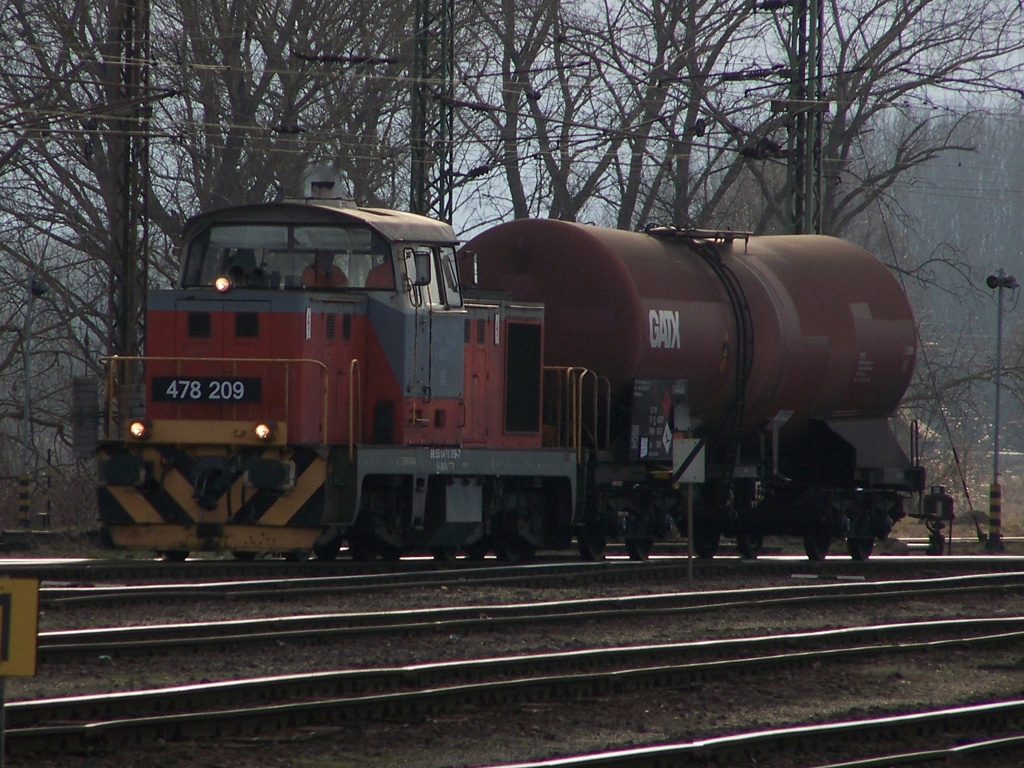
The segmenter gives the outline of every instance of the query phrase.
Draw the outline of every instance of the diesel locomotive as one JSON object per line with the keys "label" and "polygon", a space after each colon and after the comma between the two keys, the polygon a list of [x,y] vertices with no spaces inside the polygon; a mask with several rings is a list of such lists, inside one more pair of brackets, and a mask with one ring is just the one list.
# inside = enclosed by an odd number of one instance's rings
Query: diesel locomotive
{"label": "diesel locomotive", "polygon": [[491,228],[460,247],[451,226],[425,217],[322,197],[220,209],[190,219],[184,231],[177,285],[148,294],[145,357],[108,357],[98,466],[101,525],[115,544],[183,558],[192,550],[230,551],[243,560],[264,553],[333,559],[344,545],[355,559],[394,558],[413,550],[450,560],[460,551],[477,560],[492,551],[508,562],[576,543],[584,557],[600,558],[609,540],[623,539],[631,557],[642,560],[674,526],[690,535],[697,554],[711,557],[723,536],[735,539],[743,556],[755,557],[766,534],[802,536],[808,557],[822,559],[835,539],[845,538],[851,556],[863,559],[904,513],[904,502],[924,487],[923,472],[901,447],[888,423],[912,375],[916,351],[915,324],[907,298],[885,266],[856,246],[829,237],[753,235],[663,228],[626,232],[551,220],[518,220]]}

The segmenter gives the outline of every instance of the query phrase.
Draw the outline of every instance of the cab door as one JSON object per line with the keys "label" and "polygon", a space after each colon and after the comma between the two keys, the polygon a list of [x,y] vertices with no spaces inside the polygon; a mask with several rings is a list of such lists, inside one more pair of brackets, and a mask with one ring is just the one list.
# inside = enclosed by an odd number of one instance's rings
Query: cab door
{"label": "cab door", "polygon": [[465,312],[462,305],[454,259],[454,249],[447,246],[440,248],[420,246],[405,249],[405,267],[410,284],[410,297],[415,316],[412,345],[414,385],[423,388],[423,396],[433,398],[461,398],[463,394],[464,374],[464,348],[463,341]]}

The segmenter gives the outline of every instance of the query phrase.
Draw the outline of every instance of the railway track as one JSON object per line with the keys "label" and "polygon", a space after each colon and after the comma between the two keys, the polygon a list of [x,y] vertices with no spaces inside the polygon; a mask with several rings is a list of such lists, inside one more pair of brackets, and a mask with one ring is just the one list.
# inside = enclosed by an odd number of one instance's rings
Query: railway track
{"label": "railway track", "polygon": [[[438,564],[427,558],[407,558],[395,563],[318,562],[288,562],[277,560],[246,562],[218,559],[197,559],[182,563],[154,560],[50,560],[38,558],[0,559],[0,571],[8,576],[38,578],[43,584],[42,601],[150,601],[176,598],[167,584],[187,582],[197,586],[195,594],[214,598],[256,591],[255,584],[262,585],[261,595],[294,593],[297,589],[350,590],[395,588],[459,581],[470,583],[487,582],[541,586],[562,583],[611,583],[631,581],[686,580],[690,567],[683,547],[662,548],[659,555],[644,564],[617,557],[598,563],[587,563],[573,557],[547,555],[534,564],[509,566],[491,560],[482,565],[463,558],[451,564]],[[749,560],[728,556],[692,562],[695,579],[790,575],[826,578],[852,577],[893,578],[907,576],[1024,571],[1024,555],[960,555],[936,557],[913,554],[875,556],[863,563],[839,555],[814,563],[800,555],[788,556],[776,554]]]}
{"label": "railway track", "polygon": [[39,632],[38,653],[42,663],[71,662],[101,654],[110,657],[191,649],[236,650],[241,643],[323,642],[370,636],[481,631],[546,624],[706,612],[729,608],[734,610],[779,609],[841,601],[932,599],[944,595],[1016,593],[1024,591],[1024,574],[987,574],[900,582],[843,582],[809,585],[626,596],[510,604],[489,604],[370,612],[313,614],[208,622]]}
{"label": "railway track", "polygon": [[[762,639],[763,646],[743,651],[737,640],[650,646],[646,660],[641,649],[626,649],[614,665],[590,650],[576,662],[570,654],[529,654],[521,664],[495,659],[450,665],[420,664],[315,675],[286,675],[267,682],[229,679],[247,673],[241,668],[208,686],[178,686],[155,695],[152,713],[139,693],[79,698],[91,714],[54,713],[24,727],[68,729],[13,737],[11,751],[32,766],[42,740],[69,754],[103,753],[108,744],[152,744],[154,739],[193,743],[245,743],[251,739],[277,741],[291,729],[348,729],[360,722],[412,723],[467,718],[465,707],[484,713],[507,707],[573,708],[578,701],[605,702],[658,689],[672,691],[734,678],[742,688],[780,670],[793,669],[824,675],[867,656],[882,659],[906,655],[896,645],[920,654],[954,653],[965,645],[961,635],[979,635],[975,647],[1021,648],[1024,618],[1002,617],[989,621],[919,623],[903,637],[874,627],[851,631],[833,647],[811,648],[795,635]],[[90,661],[84,674],[96,678],[115,671],[124,656],[124,670],[142,670],[150,656],[181,660],[182,668],[231,668],[219,661],[265,644],[267,653],[297,658],[323,643],[325,649],[401,645],[400,637],[419,637],[432,648],[437,639],[477,637],[475,647],[489,645],[489,633],[560,637],[578,626],[625,627],[649,625],[648,617],[667,617],[671,626],[693,625],[728,610],[732,616],[828,615],[834,605],[841,615],[853,605],[972,605],[974,598],[1024,594],[1024,575],[1013,572],[870,583],[862,573],[788,571],[793,583],[785,587],[730,589],[533,603],[329,614],[193,624],[43,632],[40,637],[40,662],[47,675],[64,676],[60,662]],[[278,593],[285,603],[294,596],[370,590],[370,596],[344,603],[379,604],[373,594],[380,590],[427,587],[426,597],[447,584],[481,585],[524,584],[491,579],[499,569],[452,569],[402,574],[361,574],[344,577],[300,578],[269,584],[240,579],[207,586],[200,584],[96,585],[96,594],[82,598],[81,589],[52,585],[51,613],[138,602],[137,596],[123,601],[117,592],[155,589],[165,603],[209,593],[212,600],[244,601]],[[612,563],[599,564],[597,569],[617,572],[605,582],[574,575],[566,579],[557,562],[534,565],[543,586],[571,586],[570,595],[587,583],[628,584],[647,581],[661,563]],[[759,731],[747,744],[762,767],[775,751],[801,748],[780,746]],[[587,757],[609,765],[651,765],[649,754]],[[698,752],[684,750],[665,759],[664,765],[690,765]],[[757,574],[745,561],[724,559],[734,573]],[[946,750],[933,741],[913,746],[913,751]],[[544,655],[555,668],[549,672],[531,668]],[[369,654],[358,666],[380,664],[386,656]],[[207,702],[195,707],[174,702],[174,698]],[[181,678],[157,676],[153,680],[165,685]],[[382,576],[384,587],[359,583]],[[671,576],[654,576],[654,581],[678,582]],[[293,665],[291,671],[328,668]],[[363,709],[381,715],[364,721]],[[999,736],[1013,733],[1012,723]],[[438,659],[434,652],[419,659]],[[76,706],[66,699],[57,706]]]}
{"label": "railway track", "polygon": [[[231,571],[233,578],[225,579],[223,567],[248,564],[222,563],[213,574],[217,580],[200,580],[205,577],[172,564],[158,581],[149,566],[135,574],[120,573],[121,579],[132,583],[120,583],[101,565],[83,566],[81,570],[49,572],[48,567],[5,568],[10,576],[31,576],[42,579],[39,602],[46,607],[85,605],[126,605],[134,603],[176,603],[184,597],[194,600],[288,599],[306,596],[455,585],[472,587],[481,585],[535,587],[687,582],[691,569],[685,557],[668,557],[640,564],[625,560],[588,563],[576,561],[513,566],[479,566],[436,567],[426,561],[407,563],[397,572],[375,571],[346,574],[308,575],[283,567],[270,575],[255,578],[247,568]],[[945,558],[904,556],[873,559],[865,563],[836,558],[815,564],[800,558],[763,558],[756,560],[722,558],[692,563],[695,580],[742,578],[788,577],[799,580],[916,578],[927,575],[1024,573],[1024,557],[963,557]]]}
{"label": "railway track", "polygon": [[[109,749],[122,743],[237,738],[288,729],[371,721],[402,722],[470,710],[481,711],[526,702],[565,702],[594,697],[611,697],[697,684],[709,680],[750,680],[784,670],[814,669],[820,675],[836,664],[864,662],[881,656],[960,653],[996,643],[1003,649],[1024,649],[1024,616],[980,620],[914,622],[735,639],[636,646],[253,679],[125,693],[8,703],[7,738],[11,753]],[[969,730],[986,734],[1024,732],[1024,700],[827,724],[813,724],[753,733],[713,736],[691,743],[576,758],[583,765],[629,766],[756,763],[763,766],[765,757],[830,745],[848,752],[851,745],[906,739],[907,733],[952,736]]]}

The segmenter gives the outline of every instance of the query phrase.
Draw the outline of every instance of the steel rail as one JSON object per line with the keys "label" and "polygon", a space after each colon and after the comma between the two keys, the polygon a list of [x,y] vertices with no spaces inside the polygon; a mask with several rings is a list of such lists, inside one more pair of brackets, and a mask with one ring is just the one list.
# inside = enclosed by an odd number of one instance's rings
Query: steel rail
{"label": "steel rail", "polygon": [[[820,766],[820,768],[869,768],[918,763],[956,755],[1011,748],[1024,742],[1024,699],[1000,702],[833,723],[774,729],[716,737],[684,743],[613,751],[597,754],[528,762],[496,764],[489,768],[635,768],[674,768],[693,765],[768,764],[768,755],[797,752],[805,753],[819,750],[824,744],[832,748],[863,749],[865,745],[890,743],[907,737],[911,731],[916,739],[942,739],[952,744],[948,748],[902,753],[908,762],[895,761],[891,755]],[[993,730],[1011,731],[1006,737],[981,740],[960,747],[955,741],[958,736]]]}
{"label": "steel rail", "polygon": [[831,763],[818,763],[808,768],[891,768],[895,766],[934,765],[947,765],[951,759],[1002,752],[1012,750],[1016,751],[1015,758],[1019,757],[1019,753],[1024,744],[1024,735],[993,739],[984,739],[967,742],[959,742],[953,746],[925,750],[901,751],[864,758]]}

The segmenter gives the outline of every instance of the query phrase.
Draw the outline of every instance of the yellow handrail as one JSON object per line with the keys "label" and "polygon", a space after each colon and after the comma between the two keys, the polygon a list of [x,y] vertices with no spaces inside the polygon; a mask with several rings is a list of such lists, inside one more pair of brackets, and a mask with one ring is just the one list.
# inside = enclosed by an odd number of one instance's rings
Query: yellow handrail
{"label": "yellow handrail", "polygon": [[[598,408],[600,379],[594,371],[584,367],[568,367],[546,366],[545,370],[554,373],[558,376],[558,390],[556,402],[555,426],[567,446],[576,449],[578,463],[583,461],[583,417],[584,385],[588,377],[592,377],[594,384],[594,396],[592,405],[593,419],[593,436],[595,447],[598,447]],[[561,412],[564,401],[566,413]]]}
{"label": "yellow handrail", "polygon": [[[354,462],[354,447],[356,443],[356,424],[358,421],[358,441],[362,442],[362,424],[361,415],[362,411],[361,396],[361,376],[359,360],[355,357],[350,361],[349,376],[349,461]],[[358,398],[358,405],[355,403]]]}

